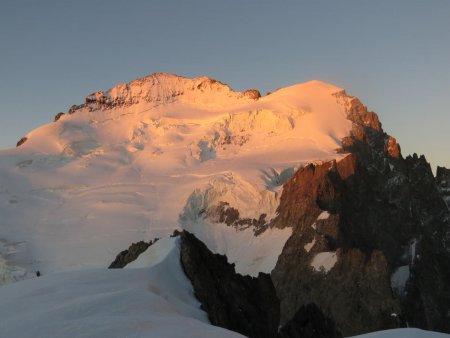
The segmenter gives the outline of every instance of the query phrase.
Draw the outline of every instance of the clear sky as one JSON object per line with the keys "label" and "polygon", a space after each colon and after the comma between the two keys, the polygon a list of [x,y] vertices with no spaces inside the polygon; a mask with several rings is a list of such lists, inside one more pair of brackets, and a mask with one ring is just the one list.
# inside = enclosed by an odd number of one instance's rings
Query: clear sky
{"label": "clear sky", "polygon": [[52,120],[54,115],[84,101],[85,96],[96,90],[105,90],[120,82],[126,82],[157,71],[192,77],[206,75],[226,83],[236,90],[256,88],[263,93],[291,84],[317,79],[345,88],[349,94],[358,96],[370,109],[378,113],[386,131],[398,139],[404,155],[414,152],[423,153],[432,164],[450,166],[450,0],[376,0],[283,1],[229,0],[166,0],[130,1],[0,0],[0,148],[12,147],[27,132]]}

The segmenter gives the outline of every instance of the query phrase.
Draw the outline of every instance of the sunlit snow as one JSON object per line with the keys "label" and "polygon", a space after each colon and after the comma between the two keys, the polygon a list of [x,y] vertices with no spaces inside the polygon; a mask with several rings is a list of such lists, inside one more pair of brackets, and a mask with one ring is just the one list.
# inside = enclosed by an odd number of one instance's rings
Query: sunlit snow
{"label": "sunlit snow", "polygon": [[305,251],[308,252],[313,248],[316,242],[316,240],[314,237],[313,240],[310,242],[305,244],[304,247]]}
{"label": "sunlit snow", "polygon": [[329,272],[334,266],[337,262],[338,258],[336,252],[322,252],[315,255],[311,262],[311,267],[312,267],[317,271],[325,272]]}
{"label": "sunlit snow", "polygon": [[402,329],[396,329],[380,331],[356,336],[351,337],[353,338],[446,338],[450,337],[449,334],[427,331],[419,329],[411,328],[406,328]]}
{"label": "sunlit snow", "polygon": [[[119,106],[91,111],[82,107],[71,115],[65,114],[59,121],[45,125],[29,133],[27,141],[18,148],[0,151],[0,237],[9,242],[25,243],[15,255],[3,256],[6,260],[14,259],[14,266],[24,267],[31,274],[38,270],[44,274],[57,271],[108,266],[119,252],[125,249],[133,242],[168,236],[174,229],[184,227],[203,234],[202,226],[209,227],[203,222],[196,224],[179,221],[191,195],[197,190],[203,192],[213,187],[210,194],[238,209],[242,217],[257,218],[264,212],[269,220],[276,215],[282,185],[299,166],[308,162],[343,157],[335,151],[351,128],[351,122],[346,119],[346,98],[334,96],[342,89],[319,81],[313,81],[284,88],[257,100],[245,94],[232,91],[228,86],[206,78],[187,79],[167,74],[155,74],[126,84],[120,84],[104,94],[98,93],[88,98],[89,102],[103,95],[123,102]],[[208,244],[233,258],[241,272],[256,273],[258,269],[268,270],[273,266],[289,233],[275,230],[264,235],[270,244],[272,234],[276,249],[263,252],[255,251],[239,256],[234,254],[237,247],[250,240],[250,233],[240,232],[215,224],[221,235],[199,235],[225,241]],[[252,250],[265,250],[268,245],[255,245]],[[100,108],[95,102],[91,107]]]}
{"label": "sunlit snow", "polygon": [[323,220],[328,219],[330,215],[329,212],[325,211],[324,211],[318,216],[317,220]]}
{"label": "sunlit snow", "polygon": [[61,337],[181,337],[243,337],[238,334],[209,324],[206,313],[200,310],[200,305],[194,296],[192,286],[182,270],[179,258],[179,248],[178,239],[160,243],[153,251],[163,250],[158,255],[161,259],[157,262],[149,257],[147,262],[141,258],[140,268],[107,270],[98,269],[57,273],[17,283],[0,288],[0,337],[40,337],[44,338]]}

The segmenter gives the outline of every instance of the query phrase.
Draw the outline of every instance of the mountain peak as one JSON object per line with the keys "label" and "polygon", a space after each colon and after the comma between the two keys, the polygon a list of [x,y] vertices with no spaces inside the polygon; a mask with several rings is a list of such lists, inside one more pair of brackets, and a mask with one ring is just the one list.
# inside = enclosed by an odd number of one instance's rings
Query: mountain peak
{"label": "mountain peak", "polygon": [[146,85],[165,87],[165,88],[172,87],[185,87],[189,88],[194,87],[199,87],[198,89],[213,85],[217,88],[221,87],[226,88],[231,91],[233,91],[228,85],[221,82],[210,77],[206,76],[201,76],[193,78],[190,78],[171,73],[156,72],[149,75],[139,78],[128,83],[129,86],[137,85],[139,86]]}
{"label": "mountain peak", "polygon": [[82,109],[87,109],[91,111],[110,109],[121,107],[125,107],[133,105],[149,103],[155,106],[174,102],[180,99],[189,102],[199,103],[207,106],[216,105],[224,106],[232,104],[232,101],[238,99],[247,99],[254,100],[260,97],[259,91],[255,90],[250,90],[242,92],[236,92],[226,84],[209,77],[204,76],[193,78],[182,77],[174,74],[157,72],[132,81],[128,83],[120,83],[106,91],[97,91],[87,96],[84,104],[72,106],[69,111],[69,115]]}
{"label": "mountain peak", "polygon": [[341,88],[336,86],[329,83],[318,80],[311,80],[306,82],[301,83],[297,83],[292,85],[280,88],[273,92],[271,95],[279,95],[294,94],[292,95],[302,94],[309,95],[307,96],[313,95],[313,96],[326,94],[326,95],[339,93],[345,91]]}
{"label": "mountain peak", "polygon": [[[69,115],[86,108],[89,111],[106,110],[142,104],[151,105],[145,109],[180,101],[204,107],[208,109],[221,108],[229,108],[257,100],[262,96],[256,88],[240,92],[236,91],[226,84],[210,77],[204,76],[189,78],[170,73],[156,72],[127,83],[120,83],[106,91],[97,91],[87,96],[84,103],[80,105],[73,105],[69,110]],[[313,80],[281,88],[272,93],[266,101],[278,100],[281,95],[284,101],[288,97],[296,101],[298,97],[312,97],[327,96],[331,94],[345,93],[343,89],[328,83],[318,80]]]}

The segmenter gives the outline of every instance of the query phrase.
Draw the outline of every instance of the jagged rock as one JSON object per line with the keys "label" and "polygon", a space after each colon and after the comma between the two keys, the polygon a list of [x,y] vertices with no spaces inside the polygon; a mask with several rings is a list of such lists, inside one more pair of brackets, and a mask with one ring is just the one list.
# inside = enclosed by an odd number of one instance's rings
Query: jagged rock
{"label": "jagged rock", "polygon": [[438,166],[437,168],[436,175],[436,179],[438,183],[443,183],[443,181],[447,181],[444,183],[449,184],[450,184],[448,181],[450,178],[450,169],[446,169],[448,168]]}
{"label": "jagged rock", "polygon": [[18,147],[25,143],[28,139],[27,137],[23,137],[17,142],[16,147]]}
{"label": "jagged rock", "polygon": [[249,136],[247,135],[226,135],[220,143],[221,146],[228,145],[235,145],[242,146],[249,141]]}
{"label": "jagged rock", "polygon": [[128,264],[133,261],[137,259],[140,254],[147,250],[147,248],[156,242],[159,238],[155,238],[155,239],[149,242],[139,241],[141,242],[134,243],[126,250],[123,251],[118,254],[113,262],[110,264],[109,269],[124,268]]}
{"label": "jagged rock", "polygon": [[348,111],[348,119],[355,123],[355,125],[365,126],[377,131],[382,131],[382,126],[380,122],[376,113],[368,111],[366,106],[363,105],[361,101],[357,97],[353,97],[351,101],[351,105]]}
{"label": "jagged rock", "polygon": [[253,227],[255,234],[260,233],[261,229],[265,229],[266,223],[266,214],[261,214],[258,219],[252,218],[241,218],[238,210],[230,206],[229,203],[221,201],[218,205],[211,208],[208,212],[207,216],[210,221],[214,223],[223,223],[241,230],[245,229],[249,227]]}
{"label": "jagged rock", "polygon": [[65,113],[61,112],[59,112],[59,113],[55,115],[54,120],[54,122],[57,122],[61,117],[65,115]]}
{"label": "jagged rock", "polygon": [[103,91],[98,91],[91,94],[86,97],[85,102],[87,104],[93,103],[106,104],[108,101],[108,99]]}
{"label": "jagged rock", "polygon": [[279,323],[279,303],[269,274],[260,273],[257,278],[239,275],[235,272],[234,265],[227,262],[226,256],[212,253],[205,245],[189,232],[183,231],[181,235],[181,263],[186,274],[192,283],[196,296],[202,304],[202,309],[206,311],[212,324],[238,332],[249,337],[276,337]]}
{"label": "jagged rock", "polygon": [[256,100],[260,98],[261,96],[260,92],[258,90],[254,89],[250,89],[243,92],[243,95],[253,99]]}
{"label": "jagged rock", "polygon": [[170,237],[176,237],[180,236],[181,233],[182,232],[177,229],[175,229]]}
{"label": "jagged rock", "polygon": [[[300,307],[315,302],[326,314],[335,320],[339,330],[346,335],[376,330],[380,325],[384,328],[396,327],[396,321],[390,316],[399,306],[392,297],[389,282],[389,272],[386,261],[382,253],[378,251],[368,254],[359,249],[342,248],[340,233],[341,216],[338,212],[342,209],[341,192],[334,182],[337,177],[351,177],[355,163],[352,155],[337,163],[333,161],[317,165],[310,165],[298,171],[292,179],[285,185],[278,210],[279,215],[273,224],[280,227],[292,225],[294,233],[288,240],[271,275],[281,303],[281,324],[286,323],[297,311]],[[328,272],[316,271],[311,264],[315,256],[323,252],[334,252],[338,260]],[[323,209],[329,209],[329,217],[320,219]],[[309,243],[315,243],[308,252],[305,248]]]}
{"label": "jagged rock", "polygon": [[69,114],[73,114],[78,110],[82,109],[86,107],[86,104],[83,104],[79,105],[73,105],[69,108],[68,113]]}
{"label": "jagged rock", "polygon": [[[226,84],[220,81],[210,78],[206,78],[206,79],[201,82],[201,83],[197,85],[197,89],[204,89],[217,84],[222,86],[226,86]],[[163,75],[165,74],[163,73],[157,73]]]}
{"label": "jagged rock", "polygon": [[[205,92],[209,90],[227,90],[234,93],[231,88],[222,82],[206,77],[201,77],[194,79],[189,79],[171,74],[161,73],[155,73],[127,83],[121,83],[115,86],[106,92],[100,91],[92,93],[85,98],[85,103],[72,106],[67,113],[72,114],[79,110],[84,109],[91,111],[105,110],[120,107],[126,107],[141,102],[152,102],[156,104],[175,100],[179,96],[186,94],[186,91],[194,91]],[[257,90],[249,90],[242,93],[235,93],[236,97],[243,97],[256,100],[260,95]],[[169,85],[163,91],[159,90],[160,84],[165,82]]]}
{"label": "jagged rock", "polygon": [[[270,226],[284,227],[289,226],[293,228],[293,234],[286,244],[272,273],[272,277],[281,303],[281,322],[286,323],[300,307],[310,303],[315,303],[336,322],[337,328],[346,336],[401,326],[405,322],[412,326],[441,331],[450,332],[449,310],[450,306],[450,235],[449,212],[437,188],[429,165],[424,158],[416,155],[403,159],[398,145],[395,140],[383,132],[376,114],[370,112],[355,98],[348,107],[348,117],[353,123],[352,134],[344,139],[342,152],[351,154],[342,160],[307,166],[301,169],[284,186],[277,217]],[[328,265],[317,268],[317,258],[328,257]],[[320,217],[325,209],[327,217]]]}
{"label": "jagged rock", "polygon": [[438,165],[436,173],[436,183],[441,194],[445,201],[448,207],[449,206],[450,208],[450,169],[448,169],[444,167],[439,167]]}
{"label": "jagged rock", "polygon": [[401,157],[401,151],[400,146],[397,142],[395,138],[389,136],[387,140],[386,141],[386,151],[390,157],[397,158],[397,159]]}
{"label": "jagged rock", "polygon": [[312,303],[305,306],[302,306],[296,313],[293,318],[282,327],[279,331],[279,338],[339,338],[343,336],[338,332],[332,319],[325,317],[321,310],[314,304]]}

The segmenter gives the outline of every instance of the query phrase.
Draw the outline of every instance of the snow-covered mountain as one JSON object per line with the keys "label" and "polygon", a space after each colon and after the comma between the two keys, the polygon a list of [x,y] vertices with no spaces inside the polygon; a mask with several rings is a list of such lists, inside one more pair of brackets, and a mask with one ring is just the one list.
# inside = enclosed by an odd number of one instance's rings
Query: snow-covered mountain
{"label": "snow-covered mountain", "polygon": [[[14,256],[8,255],[15,265],[30,271],[50,272],[91,267],[106,267],[117,253],[132,242],[166,236],[182,226],[196,233],[215,251],[227,254],[241,272],[255,274],[259,271],[270,272],[285,241],[290,236],[290,230],[269,230],[254,241],[253,231],[245,226],[237,226],[241,231],[220,224],[212,226],[206,224],[202,213],[218,207],[221,202],[238,210],[240,219],[258,220],[265,213],[265,223],[274,217],[279,200],[282,185],[298,167],[308,162],[344,157],[336,152],[342,138],[349,133],[352,124],[346,118],[346,101],[336,96],[342,89],[317,81],[287,87],[260,99],[255,91],[238,93],[221,83],[205,77],[189,79],[159,73],[125,84],[120,84],[105,92],[98,92],[88,96],[85,104],[74,107],[55,122],[43,126],[26,135],[27,141],[18,148],[0,151],[0,192],[1,236],[18,251]],[[10,278],[16,278],[19,269],[15,267]]]}
{"label": "snow-covered mountain", "polygon": [[[231,337],[240,335],[208,325],[213,324],[256,337],[266,331],[267,336],[294,337],[303,329],[299,322],[327,323],[332,334],[335,325],[345,336],[408,325],[449,332],[450,316],[450,239],[449,212],[424,158],[403,158],[396,140],[383,132],[377,115],[368,111],[357,98],[347,95],[343,89],[316,80],[286,87],[263,97],[255,89],[237,93],[225,84],[206,77],[190,79],[169,74],[158,73],[87,96],[85,102],[55,116],[55,121],[36,129],[20,140],[16,149],[0,150],[0,284],[32,279],[0,288],[0,336],[61,336],[86,334],[90,336],[145,336],[154,331],[157,336],[185,336],[182,328],[191,327],[191,337]],[[147,250],[123,270],[105,270],[121,251],[138,241],[153,242],[143,245]],[[225,255],[238,274],[221,260],[197,246],[186,248],[187,235],[168,237],[175,231],[189,230],[213,252]],[[246,319],[272,315],[255,326],[242,324],[240,310]],[[237,297],[226,315],[216,306]],[[233,287],[223,289],[221,283],[213,285],[208,280],[228,280]],[[258,305],[247,297],[278,300]],[[124,322],[122,329],[110,323],[119,316]],[[273,320],[274,333],[263,327]],[[24,309],[13,304],[29,302]],[[211,292],[203,299],[200,290]],[[26,320],[31,330],[22,330]],[[37,270],[43,277],[35,279]]]}

